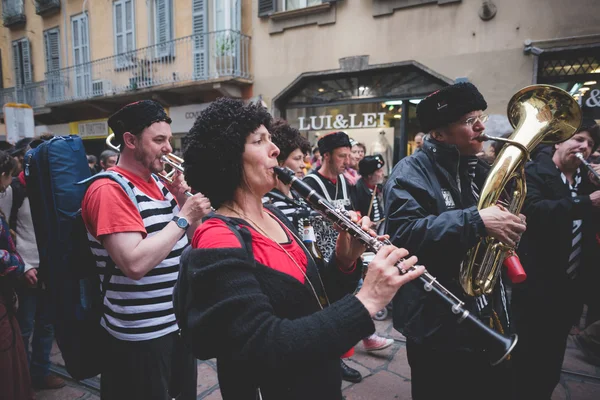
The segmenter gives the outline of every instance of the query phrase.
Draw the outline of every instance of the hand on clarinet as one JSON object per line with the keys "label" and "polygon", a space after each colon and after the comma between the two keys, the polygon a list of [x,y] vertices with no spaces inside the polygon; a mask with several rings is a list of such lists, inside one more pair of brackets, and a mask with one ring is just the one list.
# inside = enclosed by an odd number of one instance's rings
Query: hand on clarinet
{"label": "hand on clarinet", "polygon": [[[396,266],[398,262],[408,255],[408,250],[390,245],[381,248],[370,263],[362,286],[356,296],[363,304],[370,314],[372,316],[385,307],[393,298],[399,288],[408,282],[418,278],[426,269],[422,266],[418,266],[413,270],[409,269],[416,264],[417,258],[413,256],[403,261]],[[400,269],[408,272],[400,274]]]}
{"label": "hand on clarinet", "polygon": [[[352,265],[366,250],[366,246],[360,241],[354,238],[353,236],[341,229],[336,225],[334,225],[335,229],[340,233],[337,240],[335,254],[337,259],[344,267]],[[363,217],[359,221],[358,214],[350,210],[350,218],[353,222],[358,224],[365,232],[369,233],[372,237],[376,237],[381,240],[389,238],[387,235],[378,237],[375,231],[371,230],[372,222],[368,217]]]}

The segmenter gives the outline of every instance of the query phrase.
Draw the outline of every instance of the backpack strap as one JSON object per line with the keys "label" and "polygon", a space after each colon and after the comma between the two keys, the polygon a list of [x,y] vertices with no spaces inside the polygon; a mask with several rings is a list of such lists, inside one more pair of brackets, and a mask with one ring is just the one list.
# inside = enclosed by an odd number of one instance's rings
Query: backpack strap
{"label": "backpack strap", "polygon": [[[78,185],[88,185],[99,179],[109,179],[118,183],[128,195],[135,206],[139,209],[137,199],[133,190],[129,185],[129,182],[119,174],[113,171],[103,171],[81,181],[76,183]],[[103,304],[107,290],[107,286],[110,280],[116,271],[116,265],[110,256],[106,264],[107,272],[102,280],[101,303]],[[106,318],[106,316],[103,312],[103,317]]]}
{"label": "backpack strap", "polygon": [[11,184],[12,190],[12,200],[11,213],[9,217],[9,223],[10,229],[16,231],[16,224],[18,212],[27,196],[26,192],[26,188],[23,186],[18,177],[14,177]]}
{"label": "backpack strap", "polygon": [[113,171],[103,171],[81,181],[76,183],[78,185],[89,185],[95,181],[99,179],[106,178],[110,179],[118,183],[128,195],[135,206],[138,208],[138,204],[137,199],[133,190],[129,185],[129,182],[119,174]]}
{"label": "backpack strap", "polygon": [[215,213],[211,213],[210,218],[216,218],[224,222],[225,224],[232,232],[236,237],[240,243],[242,247],[246,252],[250,261],[255,262],[252,247],[252,240],[250,231],[235,221],[235,219]]}

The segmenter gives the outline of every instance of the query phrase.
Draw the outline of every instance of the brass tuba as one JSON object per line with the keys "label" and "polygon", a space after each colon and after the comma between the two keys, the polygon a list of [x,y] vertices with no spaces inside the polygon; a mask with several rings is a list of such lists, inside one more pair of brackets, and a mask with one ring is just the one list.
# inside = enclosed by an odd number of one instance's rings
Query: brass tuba
{"label": "brass tuba", "polygon": [[[530,152],[540,143],[553,144],[568,140],[579,128],[582,119],[580,107],[570,94],[559,88],[548,85],[532,85],[522,89],[510,99],[507,109],[508,119],[515,130],[508,139],[490,137],[482,134],[479,140],[497,140],[507,143],[497,157],[481,190],[478,208],[480,210],[497,204],[506,189],[510,189],[510,195],[503,199],[508,210],[518,216],[526,196],[524,165],[530,158]],[[500,241],[489,236],[481,239],[475,247],[471,248],[462,264],[459,277],[461,285],[467,295],[476,296],[492,292],[500,272],[500,267],[508,253],[515,250]],[[514,185],[507,187],[514,177]]]}

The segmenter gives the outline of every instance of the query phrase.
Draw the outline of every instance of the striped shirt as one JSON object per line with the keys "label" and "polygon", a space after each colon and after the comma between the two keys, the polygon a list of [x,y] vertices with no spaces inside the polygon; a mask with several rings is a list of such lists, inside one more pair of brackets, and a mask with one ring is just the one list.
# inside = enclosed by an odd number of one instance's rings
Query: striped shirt
{"label": "striped shirt", "polygon": [[[572,279],[576,278],[581,261],[582,239],[582,219],[578,219],[572,221],[572,244],[567,267],[567,275]],[[579,167],[573,177],[573,183],[570,182],[565,175],[561,171],[561,177],[564,184],[568,186],[571,196],[576,198],[578,195],[578,190],[580,187],[582,179],[582,175]]]}
{"label": "striped shirt", "polygon": [[[182,236],[165,259],[139,280],[127,278],[118,267],[114,267],[104,300],[104,316],[100,323],[110,334],[118,339],[128,341],[139,341],[159,338],[177,330],[178,328],[173,310],[172,295],[179,271],[179,258],[188,243],[188,237],[182,231]],[[161,231],[179,211],[177,203],[172,195],[154,175],[155,182],[165,196],[163,200],[153,199],[137,188],[126,178],[120,175],[126,180],[136,196],[141,217],[149,238]],[[101,283],[104,277],[106,262],[109,258],[108,253],[97,239],[88,232],[88,240],[98,268]]]}
{"label": "striped shirt", "polygon": [[262,198],[262,204],[270,204],[278,208],[299,231],[295,232],[301,235],[303,231],[303,225],[304,219],[308,218],[310,214],[310,209],[306,203],[293,191],[291,191],[293,198],[289,198],[277,189],[273,189]]}

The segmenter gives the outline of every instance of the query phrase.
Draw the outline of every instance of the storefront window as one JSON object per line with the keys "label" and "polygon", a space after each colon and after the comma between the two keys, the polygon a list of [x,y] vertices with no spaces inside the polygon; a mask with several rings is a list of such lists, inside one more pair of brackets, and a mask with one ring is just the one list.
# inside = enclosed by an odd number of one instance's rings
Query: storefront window
{"label": "storefront window", "polygon": [[348,134],[354,140],[365,145],[369,155],[390,152],[384,155],[391,171],[393,164],[394,154],[394,146],[398,145],[402,146],[402,143],[395,143],[395,130],[400,129],[404,117],[408,119],[405,124],[408,141],[406,151],[407,155],[414,151],[414,137],[418,130],[418,123],[416,119],[416,106],[418,100],[391,100],[383,102],[348,104],[286,109],[286,119],[294,127],[300,130],[314,147],[320,137],[330,132],[342,130]]}
{"label": "storefront window", "polygon": [[600,47],[588,49],[580,49],[544,54],[541,55],[538,61],[538,82],[551,84],[561,88],[569,92],[578,102],[582,108],[584,117],[592,118],[600,122]]}

